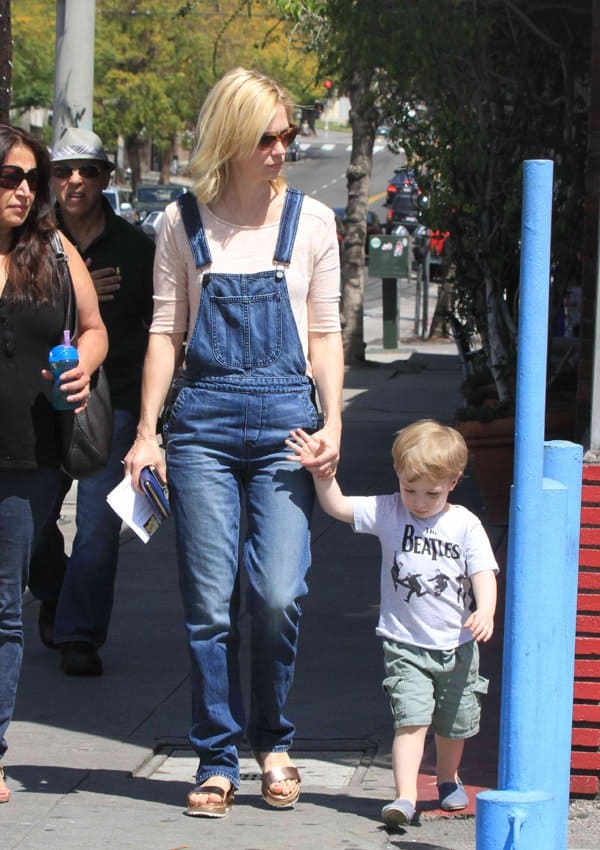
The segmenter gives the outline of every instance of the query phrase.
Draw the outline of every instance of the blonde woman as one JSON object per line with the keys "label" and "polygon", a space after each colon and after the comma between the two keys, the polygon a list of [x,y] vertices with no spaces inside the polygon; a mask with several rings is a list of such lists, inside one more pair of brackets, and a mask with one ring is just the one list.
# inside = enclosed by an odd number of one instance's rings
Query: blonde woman
{"label": "blonde woman", "polygon": [[[276,82],[256,72],[238,68],[225,75],[210,92],[199,114],[196,147],[190,163],[195,191],[167,207],[165,224],[157,245],[155,268],[155,308],[143,378],[142,409],[136,441],[125,461],[137,485],[140,468],[153,463],[165,479],[167,472],[156,439],[156,422],[168,390],[183,342],[187,335],[185,378],[168,422],[166,461],[175,524],[181,587],[192,668],[193,721],[189,737],[200,759],[195,786],[188,796],[187,814],[220,818],[230,810],[239,781],[238,745],[245,736],[262,769],[262,794],[266,803],[277,808],[294,806],[300,791],[300,777],[288,754],[294,738],[294,725],[283,713],[293,678],[300,612],[298,599],[307,592],[306,575],[310,562],[309,521],[315,496],[310,471],[322,476],[334,475],[339,457],[343,363],[339,318],[339,258],[333,212],[318,202],[286,187],[282,174],[286,149],[296,135],[291,97]],[[239,563],[248,583],[246,607],[251,620],[251,693],[248,713],[243,704],[238,666],[237,583]],[[293,424],[313,434],[318,446],[311,469],[301,468],[287,457],[285,438]],[[315,405],[315,386],[324,420],[320,423]]]}

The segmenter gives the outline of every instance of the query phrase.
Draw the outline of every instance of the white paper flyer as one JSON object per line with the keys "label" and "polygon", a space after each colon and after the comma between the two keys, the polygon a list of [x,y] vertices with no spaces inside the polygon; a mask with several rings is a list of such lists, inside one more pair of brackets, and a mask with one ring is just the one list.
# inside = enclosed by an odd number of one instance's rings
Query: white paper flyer
{"label": "white paper flyer", "polygon": [[133,488],[130,474],[106,496],[108,504],[137,535],[146,544],[150,538],[158,530],[163,518],[156,513],[148,499]]}

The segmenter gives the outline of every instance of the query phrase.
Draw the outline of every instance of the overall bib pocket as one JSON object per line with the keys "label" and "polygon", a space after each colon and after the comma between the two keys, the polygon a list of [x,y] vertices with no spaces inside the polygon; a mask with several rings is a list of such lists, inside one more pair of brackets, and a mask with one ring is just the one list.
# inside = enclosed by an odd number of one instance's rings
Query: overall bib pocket
{"label": "overall bib pocket", "polygon": [[276,361],[280,355],[282,344],[282,320],[281,297],[278,291],[252,296],[222,296],[210,295],[210,314],[212,347],[214,357],[219,364],[229,369],[246,369],[266,366]]}

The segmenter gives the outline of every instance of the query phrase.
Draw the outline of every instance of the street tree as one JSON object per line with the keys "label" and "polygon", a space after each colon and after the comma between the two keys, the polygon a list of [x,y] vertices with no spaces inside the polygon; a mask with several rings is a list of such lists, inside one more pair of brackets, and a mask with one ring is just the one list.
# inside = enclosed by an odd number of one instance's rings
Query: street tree
{"label": "street tree", "polygon": [[347,363],[364,360],[363,315],[366,231],[367,210],[375,133],[381,118],[380,99],[381,79],[385,77],[384,62],[390,40],[396,43],[394,35],[401,23],[395,13],[395,0],[383,0],[375,6],[367,0],[271,0],[275,5],[294,25],[293,34],[320,57],[319,71],[323,78],[332,78],[340,92],[348,93],[351,107],[350,120],[352,132],[352,146],[349,165],[346,172],[348,192],[343,248],[341,317],[344,354]]}
{"label": "street tree", "polygon": [[[28,109],[42,107],[50,109],[53,103],[55,24],[56,0],[19,0],[12,12],[13,64],[11,108],[21,115]],[[49,130],[45,141],[49,141]]]}
{"label": "street tree", "polygon": [[552,268],[552,313],[550,334],[567,288],[580,280],[581,241],[586,153],[591,10],[586,0],[547,3],[543,0],[439,0],[433,16],[426,0],[398,0],[397,8],[411,37],[407,56],[397,66],[389,54],[387,91],[383,91],[395,138],[418,169],[422,186],[430,197],[429,224],[451,234],[455,269],[453,312],[460,342],[482,348],[488,377],[495,385],[501,406],[509,409],[514,404],[521,207],[521,165],[525,159],[550,159],[554,161]]}
{"label": "street tree", "polygon": [[11,22],[11,5],[10,0],[0,0],[0,122],[7,123],[9,120],[9,114],[11,95],[12,67],[12,45]]}
{"label": "street tree", "polygon": [[[204,0],[200,3],[177,0],[96,0],[94,124],[107,146],[115,148],[119,137],[124,137],[135,185],[140,176],[139,150],[150,141],[162,152],[163,178],[167,180],[171,149],[177,134],[191,137],[200,105],[209,88],[224,71],[235,65],[247,64],[281,79],[301,100],[310,91],[317,60],[294,49],[290,42],[288,23],[267,4],[255,5],[237,0]],[[29,107],[44,106],[51,109],[53,98],[55,22],[55,0],[20,0],[14,21],[15,61],[12,107],[24,112]]]}

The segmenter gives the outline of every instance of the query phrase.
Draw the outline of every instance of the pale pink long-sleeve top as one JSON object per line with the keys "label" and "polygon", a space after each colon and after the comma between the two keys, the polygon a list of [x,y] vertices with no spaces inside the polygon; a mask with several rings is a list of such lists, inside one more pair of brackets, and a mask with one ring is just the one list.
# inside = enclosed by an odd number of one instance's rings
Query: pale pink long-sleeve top
{"label": "pale pink long-sleeve top", "polygon": [[[339,252],[334,215],[329,208],[312,198],[305,196],[290,265],[284,269],[293,314],[307,362],[307,372],[311,373],[308,357],[308,332],[328,333],[340,331],[339,303],[340,295]],[[154,313],[150,333],[186,333],[191,338],[198,310],[204,272],[209,270],[196,269],[177,203],[167,205],[161,233],[158,238],[154,269]],[[273,256],[277,239],[279,223],[250,227],[234,225],[219,219],[202,203],[200,211],[212,257],[210,273],[253,273],[273,268]]]}

